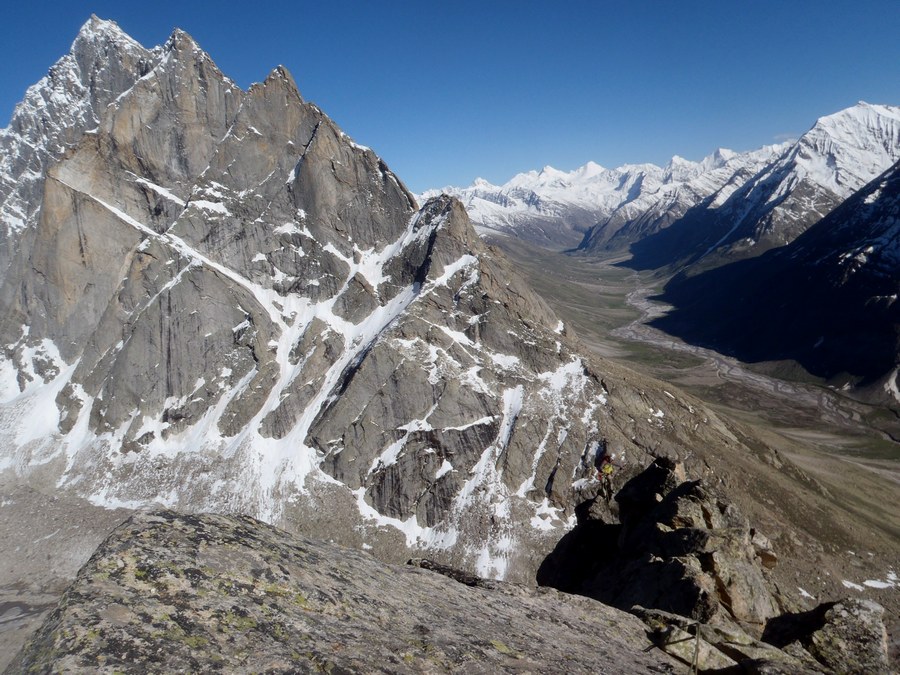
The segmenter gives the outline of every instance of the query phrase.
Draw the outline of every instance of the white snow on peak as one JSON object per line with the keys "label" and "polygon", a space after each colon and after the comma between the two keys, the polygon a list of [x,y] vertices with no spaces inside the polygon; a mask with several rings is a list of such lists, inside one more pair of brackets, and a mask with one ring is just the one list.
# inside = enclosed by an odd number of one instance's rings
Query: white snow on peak
{"label": "white snow on peak", "polygon": [[878,176],[900,158],[900,106],[874,105],[861,102],[856,105],[833,114],[819,118],[810,130],[798,140],[791,158],[794,171],[800,177],[824,187],[839,197],[845,199]]}
{"label": "white snow on peak", "polygon": [[590,160],[589,162],[577,169],[573,172],[580,177],[587,178],[594,176],[606,171],[606,169],[600,165]]}
{"label": "white snow on peak", "polygon": [[114,42],[123,46],[140,50],[144,49],[140,44],[123,31],[115,21],[101,19],[93,14],[81,27],[71,47],[71,51],[75,52],[85,43]]}
{"label": "white snow on peak", "polygon": [[766,227],[762,232],[779,238],[779,244],[789,243],[799,232],[789,232],[789,225],[798,220],[824,217],[838,203],[846,199],[879,176],[900,159],[900,107],[860,103],[849,108],[821,118],[804,134],[778,157],[739,188],[729,192],[725,200],[718,194],[709,206],[722,209],[732,227],[707,253],[725,244],[744,238],[755,238],[759,233],[756,228]]}

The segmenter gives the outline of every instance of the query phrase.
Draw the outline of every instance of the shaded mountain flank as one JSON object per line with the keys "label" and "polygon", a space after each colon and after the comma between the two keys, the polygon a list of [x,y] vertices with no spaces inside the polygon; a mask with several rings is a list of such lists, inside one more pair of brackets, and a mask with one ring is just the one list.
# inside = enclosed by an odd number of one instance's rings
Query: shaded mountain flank
{"label": "shaded mountain flank", "polygon": [[709,346],[748,362],[794,359],[810,372],[839,384],[874,385],[884,402],[898,405],[898,355],[900,351],[900,304],[896,303],[900,285],[900,165],[894,165],[790,244],[753,259],[740,261],[694,275],[678,274],[666,286],[660,299],[675,306],[674,310],[652,322],[655,326],[689,341]]}

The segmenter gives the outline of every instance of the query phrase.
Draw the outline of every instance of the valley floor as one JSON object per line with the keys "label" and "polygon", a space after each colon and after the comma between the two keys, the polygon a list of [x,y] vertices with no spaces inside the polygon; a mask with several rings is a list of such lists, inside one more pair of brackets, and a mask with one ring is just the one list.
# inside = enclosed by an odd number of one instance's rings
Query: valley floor
{"label": "valley floor", "polygon": [[733,417],[776,429],[779,433],[804,445],[811,445],[900,482],[900,421],[896,412],[856,400],[828,386],[790,362],[747,364],[705,348],[690,344],[645,324],[668,310],[667,306],[649,299],[663,287],[666,279],[618,266],[626,257],[603,259],[565,255],[507,239],[496,242],[516,262],[529,281],[549,302],[565,322],[573,327],[583,343],[597,356],[619,362],[665,382],[670,382]]}

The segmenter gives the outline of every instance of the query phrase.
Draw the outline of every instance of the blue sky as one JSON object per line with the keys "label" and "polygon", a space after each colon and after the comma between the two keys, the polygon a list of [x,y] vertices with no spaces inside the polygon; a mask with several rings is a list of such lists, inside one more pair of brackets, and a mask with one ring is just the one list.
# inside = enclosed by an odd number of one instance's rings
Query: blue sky
{"label": "blue sky", "polygon": [[863,100],[900,106],[900,0],[734,0],[514,2],[439,2],[393,0],[254,2],[59,0],[55,2],[8,3],[0,25],[5,58],[0,66],[0,124],[5,125],[17,100],[68,49],[79,27],[93,13],[115,21],[146,47],[162,43],[176,25],[190,33],[228,75],[244,87],[263,78],[278,63],[289,67],[306,99],[315,102],[358,142],[373,147],[413,190],[470,183],[477,175],[500,184],[518,172],[549,165],[569,171],[590,160],[609,167],[638,162],[665,163],[673,153],[697,160],[720,146],[744,151],[804,132],[817,118]]}

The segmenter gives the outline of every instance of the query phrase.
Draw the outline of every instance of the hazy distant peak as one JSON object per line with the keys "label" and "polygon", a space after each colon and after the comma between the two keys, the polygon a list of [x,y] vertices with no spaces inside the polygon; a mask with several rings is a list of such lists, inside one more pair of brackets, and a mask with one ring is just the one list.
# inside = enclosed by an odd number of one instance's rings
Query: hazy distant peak
{"label": "hazy distant peak", "polygon": [[700,164],[708,168],[717,168],[723,166],[729,161],[736,157],[738,153],[730,149],[720,147],[701,161]]}

